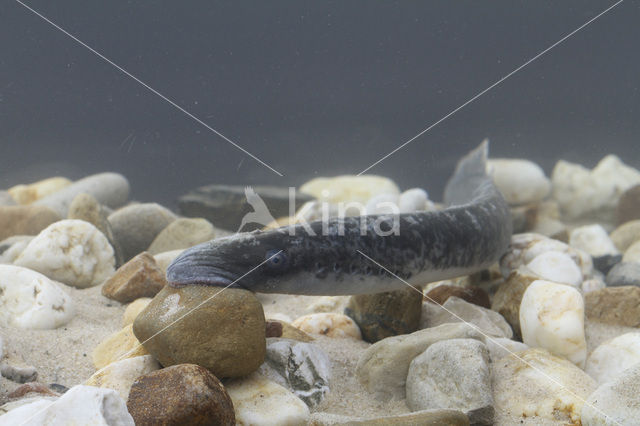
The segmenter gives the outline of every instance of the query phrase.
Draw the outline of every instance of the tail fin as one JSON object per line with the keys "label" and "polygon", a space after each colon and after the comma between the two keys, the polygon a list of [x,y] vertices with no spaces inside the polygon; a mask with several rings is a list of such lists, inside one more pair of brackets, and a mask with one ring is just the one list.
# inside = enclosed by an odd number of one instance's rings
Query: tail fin
{"label": "tail fin", "polygon": [[485,184],[489,178],[486,171],[486,166],[488,155],[489,142],[486,138],[480,145],[459,160],[454,173],[446,185],[444,192],[444,202],[448,205],[458,205],[470,202],[476,194],[477,189]]}

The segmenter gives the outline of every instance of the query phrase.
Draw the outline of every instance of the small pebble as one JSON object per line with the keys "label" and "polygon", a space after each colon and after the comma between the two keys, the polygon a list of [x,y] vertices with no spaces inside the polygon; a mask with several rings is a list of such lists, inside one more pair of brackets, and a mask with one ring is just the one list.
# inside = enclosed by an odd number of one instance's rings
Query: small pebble
{"label": "small pebble", "polygon": [[37,271],[52,279],[77,288],[86,288],[100,284],[114,272],[115,259],[113,249],[104,235],[96,228],[87,222],[80,220],[65,219],[54,223],[40,233],[31,241],[14,262],[15,265],[29,268]]}
{"label": "small pebble", "polygon": [[238,425],[278,426],[283,425],[299,426],[307,425],[310,415],[309,407],[291,392],[282,386],[267,379],[251,376],[246,378],[234,380],[226,384],[226,389],[232,401],[236,419]]}
{"label": "small pebble", "polygon": [[85,193],[90,195],[97,200],[99,204],[112,208],[116,208],[121,206],[126,203],[129,195],[129,182],[120,174],[107,172],[91,175],[77,181],[57,191],[34,202],[34,205],[39,205],[46,206],[52,209],[62,217],[67,217],[69,207],[74,198],[81,193]]}
{"label": "small pebble", "polygon": [[36,235],[49,226],[62,218],[58,213],[45,206],[39,206],[30,205],[26,206],[0,206],[0,241],[9,237],[17,235]]}
{"label": "small pebble", "polygon": [[640,219],[636,219],[625,223],[619,226],[611,232],[610,237],[619,251],[624,253],[633,243],[640,240]]}
{"label": "small pebble", "polygon": [[73,318],[76,309],[72,298],[63,290],[61,285],[54,282],[42,274],[20,266],[0,265],[0,324],[4,326],[13,326],[25,329],[53,329],[66,324]]}
{"label": "small pebble", "polygon": [[640,286],[640,263],[630,262],[621,262],[612,267],[611,269],[607,274],[605,280],[608,286],[612,287],[625,286]]}
{"label": "small pebble", "polygon": [[363,340],[372,343],[393,335],[406,334],[416,331],[420,324],[423,294],[412,287],[408,286],[399,290],[374,294],[355,295],[350,297],[349,303],[345,309],[345,314],[354,320],[362,334]]}
{"label": "small pebble", "polygon": [[112,389],[118,392],[121,398],[126,401],[128,397],[131,386],[138,377],[161,368],[157,361],[150,355],[141,355],[116,361],[109,364],[92,375],[84,384],[86,385]]}
{"label": "small pebble", "polygon": [[36,368],[32,366],[19,367],[13,366],[5,363],[0,366],[0,374],[4,377],[12,381],[19,383],[23,383],[32,382],[36,380],[38,375]]}
{"label": "small pebble", "polygon": [[545,175],[541,167],[531,161],[523,159],[490,159],[487,163],[487,168],[493,179],[496,185],[510,205],[517,205],[540,202],[549,194],[551,186],[549,180]]}
{"label": "small pebble", "polygon": [[152,299],[143,297],[144,298],[139,298],[128,304],[123,314],[122,323],[122,327],[132,324],[139,313],[146,308],[146,306],[150,303]]}
{"label": "small pebble", "polygon": [[552,354],[564,357],[583,368],[586,357],[586,343],[584,327],[584,303],[580,292],[573,287],[548,281],[539,280],[532,282],[523,295],[520,310],[520,324],[523,342],[531,347],[539,347],[547,349]]}
{"label": "small pebble", "polygon": [[595,268],[600,272],[605,275],[617,264],[621,261],[623,256],[620,253],[615,255],[605,255],[593,258],[593,263]]}
{"label": "small pebble", "polygon": [[451,339],[437,342],[429,346],[426,350],[411,361],[406,380],[406,394],[408,407],[413,411],[432,409],[453,409],[465,412],[468,416],[470,423],[480,425],[492,425],[494,414],[488,351],[484,343],[474,339]]}
{"label": "small pebble", "polygon": [[440,285],[433,288],[425,294],[424,301],[434,303],[440,305],[444,304],[449,297],[454,296],[462,299],[466,301],[487,309],[491,308],[489,296],[486,291],[478,287],[464,287],[449,285]]}
{"label": "small pebble", "polygon": [[[288,339],[291,339],[303,342],[311,342],[316,340],[308,334],[301,330],[291,325],[289,322],[281,320],[270,318],[267,322],[267,337],[280,337]],[[269,336],[269,333],[278,334],[278,335]]]}
{"label": "small pebble", "polygon": [[8,400],[9,399],[21,398],[29,394],[38,394],[46,396],[59,396],[59,394],[53,391],[48,387],[40,383],[36,382],[29,382],[22,385],[15,389],[7,395]]}
{"label": "small pebble", "polygon": [[569,238],[569,244],[573,247],[584,251],[588,253],[593,257],[598,257],[606,255],[615,255],[620,254],[618,250],[605,229],[600,224],[594,224],[590,225],[582,226],[571,231]]}
{"label": "small pebble", "polygon": [[509,323],[516,337],[521,336],[520,315],[519,315],[522,298],[528,286],[539,278],[522,265],[521,267],[511,273],[505,281],[500,284],[493,298],[491,309],[502,315],[505,320]]}
{"label": "small pebble", "polygon": [[128,261],[136,255],[146,250],[161,231],[176,219],[176,215],[166,208],[156,203],[145,203],[141,204],[133,204],[117,210],[108,216],[108,220],[111,225],[115,239],[120,246],[123,252],[123,261]]}
{"label": "small pebble", "polygon": [[[320,404],[329,390],[331,371],[331,363],[329,357],[318,345],[286,339],[271,338],[267,340],[267,349],[265,361],[260,370],[271,379],[286,387],[309,406],[312,408]],[[273,370],[275,374],[268,374],[269,369]]]}
{"label": "small pebble", "polygon": [[588,374],[600,385],[612,380],[628,368],[640,362],[640,332],[630,332],[618,336],[599,345],[590,355],[587,359],[584,371]]}
{"label": "small pebble", "polygon": [[486,346],[489,352],[490,359],[494,362],[496,362],[506,356],[529,349],[529,346],[521,342],[505,338],[497,337],[486,338]]}
{"label": "small pebble", "polygon": [[623,262],[633,262],[640,263],[640,241],[636,241],[627,248],[621,260]]}
{"label": "small pebble", "polygon": [[621,195],[617,205],[616,214],[617,224],[622,224],[635,219],[640,219],[640,185],[635,185],[624,191]]}
{"label": "small pebble", "polygon": [[315,178],[303,184],[299,188],[300,192],[308,194],[320,200],[332,203],[351,202],[366,204],[368,200],[379,194],[400,194],[398,187],[393,181],[385,177],[370,175],[352,176],[354,175],[344,175],[329,178],[323,177]]}
{"label": "small pebble", "polygon": [[221,382],[205,368],[194,364],[179,364],[139,376],[132,384],[127,401],[127,407],[137,426],[162,424],[171,425],[235,425],[234,407],[228,394]]}
{"label": "small pebble", "polygon": [[92,356],[93,363],[96,369],[100,369],[114,362],[129,358],[145,355],[149,353],[140,343],[133,334],[132,325],[127,325],[119,331],[109,336],[99,344],[96,347],[93,351]]}
{"label": "small pebble", "polygon": [[492,364],[493,393],[495,412],[495,423],[508,425],[525,423],[529,418],[535,418],[539,424],[566,424],[579,425],[581,410],[585,400],[596,387],[594,380],[572,363],[566,360],[552,355],[544,349],[535,348],[507,356]]}
{"label": "small pebble", "polygon": [[309,334],[319,334],[334,338],[347,338],[362,339],[360,330],[354,321],[346,315],[334,313],[317,313],[315,314],[309,314],[298,318],[291,324],[295,327]]}
{"label": "small pebble", "polygon": [[53,402],[49,399],[42,397],[13,409],[0,417],[0,425],[105,425],[134,426],[134,420],[128,412],[125,401],[113,390],[87,386],[79,385],[72,388]]}
{"label": "small pebble", "polygon": [[590,292],[585,294],[584,298],[585,302],[585,315],[587,319],[607,324],[634,327],[640,327],[640,287],[636,286],[622,286],[620,287],[608,287]]}
{"label": "small pebble", "polygon": [[405,384],[410,363],[417,356],[426,350],[429,346],[438,341],[459,338],[472,338],[483,342],[484,338],[480,333],[464,323],[450,323],[435,327],[416,331],[410,334],[389,337],[373,344],[362,353],[358,361],[356,369],[356,377],[368,392],[374,394],[375,399],[387,400],[394,398],[405,398]]}
{"label": "small pebble", "polygon": [[208,241],[216,237],[216,233],[215,229],[211,223],[205,219],[201,218],[179,218],[167,225],[155,238],[148,248],[148,252],[153,255],[179,249],[185,249],[200,243]]}
{"label": "small pebble", "polygon": [[638,396],[640,392],[640,363],[636,363],[631,367],[611,380],[602,384],[592,393],[589,396],[582,407],[581,416],[582,425],[587,426],[605,425],[618,426],[633,426],[637,425],[640,418],[640,404],[638,404]]}
{"label": "small pebble", "polygon": [[568,254],[558,251],[551,250],[540,254],[534,258],[526,265],[529,270],[543,279],[560,283],[568,284],[575,287],[579,287],[582,283],[583,277],[579,268]]}
{"label": "small pebble", "polygon": [[102,293],[104,296],[122,303],[128,303],[142,297],[154,297],[166,284],[165,274],[157,266],[153,257],[148,252],[142,252],[120,267],[102,286]]}

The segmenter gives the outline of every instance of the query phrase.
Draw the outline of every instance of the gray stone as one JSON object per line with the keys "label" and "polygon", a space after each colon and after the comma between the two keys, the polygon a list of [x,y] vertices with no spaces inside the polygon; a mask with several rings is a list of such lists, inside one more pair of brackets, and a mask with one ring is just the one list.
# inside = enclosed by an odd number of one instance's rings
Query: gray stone
{"label": "gray stone", "polygon": [[143,204],[133,204],[120,209],[109,215],[108,219],[111,224],[115,238],[122,250],[124,263],[136,255],[146,250],[161,231],[177,218],[171,211],[160,205],[155,203],[145,203]]}
{"label": "gray stone", "polygon": [[148,248],[148,252],[153,255],[164,252],[180,249],[185,249],[200,243],[208,241],[216,237],[216,233],[215,229],[211,223],[205,219],[199,218],[179,218],[171,223],[159,233]]}
{"label": "gray stone", "polygon": [[107,172],[89,176],[79,180],[59,190],[54,193],[36,201],[32,204],[46,206],[54,210],[62,217],[66,217],[68,213],[68,208],[75,197],[81,193],[85,193],[94,197],[98,203],[113,208],[118,208],[126,203],[129,195],[129,184],[126,178],[120,174]]}
{"label": "gray stone", "polygon": [[[185,195],[180,197],[178,201],[179,214],[189,217],[201,217],[207,219],[216,227],[235,232],[237,231],[245,214],[254,211],[253,207],[246,202],[245,187],[225,185],[209,185],[194,189]],[[289,189],[282,187],[258,186],[253,189],[265,203],[273,219],[290,215],[289,200]],[[291,207],[295,211],[306,202],[314,200],[311,196],[296,192],[295,197],[295,206]],[[262,228],[268,223],[247,223],[241,231],[249,231]]]}
{"label": "gray stone", "polygon": [[640,185],[636,185],[623,192],[617,204],[616,214],[617,224],[621,224],[633,220],[640,219]]}
{"label": "gray stone", "polygon": [[614,379],[603,384],[596,389],[587,399],[582,408],[581,417],[582,425],[587,426],[603,425],[620,426],[633,426],[637,425],[640,418],[640,400],[637,395],[640,395],[640,364],[637,364],[625,370]]}
{"label": "gray stone", "polygon": [[5,363],[5,364],[0,365],[0,374],[4,377],[12,381],[19,383],[23,383],[32,382],[36,380],[38,374],[36,368],[32,366],[18,367],[10,365]]}
{"label": "gray stone", "polygon": [[511,327],[499,313],[468,302],[458,297],[453,296],[448,298],[442,306],[427,302],[423,303],[421,323],[421,328],[427,328],[436,326],[447,323],[453,323],[462,321],[471,323],[478,327],[484,333],[493,336],[511,338],[513,334]]}
{"label": "gray stone", "polygon": [[[288,388],[311,408],[318,405],[329,391],[329,382],[331,371],[330,357],[316,344],[300,342],[295,340],[278,338],[268,338],[267,343],[265,362],[262,367],[267,376],[278,383]],[[277,373],[278,378],[264,370],[271,368]]]}
{"label": "gray stone", "polygon": [[594,268],[601,272],[601,273],[606,275],[613,267],[621,261],[623,256],[620,254],[613,255],[604,255],[596,257],[593,257]]}
{"label": "gray stone", "polygon": [[423,296],[422,292],[408,286],[399,290],[373,294],[367,294],[351,296],[348,305],[345,309],[345,314],[352,318],[359,327],[364,341],[373,343],[387,337],[402,334],[407,334],[417,330],[420,322],[421,309]]}
{"label": "gray stone", "polygon": [[620,262],[611,268],[611,269],[607,274],[605,280],[608,286],[614,287],[625,286],[640,286],[640,263],[630,262]]}
{"label": "gray stone", "polygon": [[405,397],[405,385],[410,363],[417,356],[423,352],[432,344],[439,341],[457,338],[470,338],[483,341],[484,337],[477,331],[465,323],[450,323],[431,328],[420,330],[410,334],[390,337],[377,342],[365,350],[358,361],[356,369],[356,374],[359,380],[370,393],[374,393],[377,398],[387,400],[393,397],[401,398]]}
{"label": "gray stone", "polygon": [[494,413],[489,366],[489,354],[487,348],[482,342],[472,339],[452,339],[436,342],[411,362],[407,376],[406,389],[407,404],[412,411],[431,409],[453,409],[465,412],[472,424],[491,425]]}
{"label": "gray stone", "polygon": [[485,339],[486,346],[489,352],[490,359],[495,362],[511,354],[529,349],[529,346],[521,342],[501,337],[494,337]]}

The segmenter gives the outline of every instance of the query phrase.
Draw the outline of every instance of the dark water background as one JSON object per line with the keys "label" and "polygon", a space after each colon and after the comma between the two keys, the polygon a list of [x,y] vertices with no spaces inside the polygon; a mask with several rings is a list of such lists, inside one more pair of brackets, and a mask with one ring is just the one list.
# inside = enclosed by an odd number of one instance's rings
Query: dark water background
{"label": "dark water background", "polygon": [[[30,0],[26,3],[284,174],[283,178],[256,162],[12,0],[0,2],[0,189],[58,174],[74,179],[100,171],[117,171],[129,177],[135,199],[173,204],[176,197],[191,187],[212,183],[297,185],[314,176],[357,173],[613,4],[609,1],[298,1],[58,1]],[[541,164],[549,174],[558,158],[593,166],[606,153],[616,153],[627,163],[640,168],[640,2],[627,0],[370,171],[391,177],[402,187],[423,186],[437,199],[458,157],[486,137],[490,137],[492,156],[529,158]]]}

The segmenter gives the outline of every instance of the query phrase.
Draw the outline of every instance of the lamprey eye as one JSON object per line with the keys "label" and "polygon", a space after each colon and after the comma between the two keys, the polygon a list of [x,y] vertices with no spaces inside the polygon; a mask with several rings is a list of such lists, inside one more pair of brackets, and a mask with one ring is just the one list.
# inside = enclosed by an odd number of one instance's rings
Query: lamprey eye
{"label": "lamprey eye", "polygon": [[280,250],[270,250],[265,254],[266,265],[272,269],[277,270],[282,269],[286,264],[288,259],[284,251]]}

